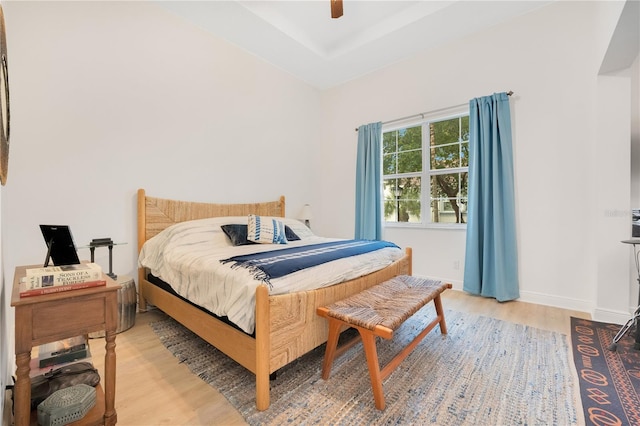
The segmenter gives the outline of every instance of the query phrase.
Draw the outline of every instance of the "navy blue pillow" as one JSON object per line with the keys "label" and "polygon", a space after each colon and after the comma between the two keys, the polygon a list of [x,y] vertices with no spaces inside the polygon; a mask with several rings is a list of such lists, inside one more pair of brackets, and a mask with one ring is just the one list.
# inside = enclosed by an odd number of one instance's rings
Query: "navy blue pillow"
{"label": "navy blue pillow", "polygon": [[243,245],[258,244],[247,239],[247,225],[237,224],[230,224],[228,225],[222,225],[221,228],[229,238],[234,246],[239,246]]}
{"label": "navy blue pillow", "polygon": [[[247,239],[248,232],[247,229],[247,225],[239,224],[229,224],[227,225],[222,225],[221,228],[229,238],[234,246],[237,246],[253,244],[258,244],[255,242],[251,241]],[[285,235],[288,241],[296,241],[300,239],[290,227],[285,226]]]}
{"label": "navy blue pillow", "polygon": [[285,225],[285,234],[287,241],[296,241],[300,240],[300,237],[289,227]]}

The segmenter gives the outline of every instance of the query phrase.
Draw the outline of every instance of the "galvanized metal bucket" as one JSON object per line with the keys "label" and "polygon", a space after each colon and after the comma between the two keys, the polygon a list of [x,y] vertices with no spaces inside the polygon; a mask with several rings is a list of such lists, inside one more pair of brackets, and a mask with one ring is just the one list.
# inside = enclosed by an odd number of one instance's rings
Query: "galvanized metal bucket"
{"label": "galvanized metal bucket", "polygon": [[[117,276],[117,281],[121,288],[117,291],[118,313],[118,325],[116,331],[118,333],[125,331],[132,327],[135,323],[135,319],[137,308],[137,296],[135,282],[130,276],[125,275]],[[90,338],[98,338],[106,336],[104,330],[88,334]]]}

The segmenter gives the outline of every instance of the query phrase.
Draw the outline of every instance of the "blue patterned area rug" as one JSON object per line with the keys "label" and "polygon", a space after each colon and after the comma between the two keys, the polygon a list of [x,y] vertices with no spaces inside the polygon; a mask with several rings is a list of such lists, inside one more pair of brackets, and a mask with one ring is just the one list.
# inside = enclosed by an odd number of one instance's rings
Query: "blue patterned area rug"
{"label": "blue patterned area rug", "polygon": [[580,388],[586,425],[640,425],[640,351],[634,348],[635,329],[630,330],[618,343],[615,352],[608,349],[621,326],[571,317],[572,343],[574,359],[580,381]]}
{"label": "blue patterned area rug", "polygon": [[[378,412],[375,407],[366,362],[361,344],[354,346],[334,362],[330,379],[321,379],[321,366],[324,353],[324,345],[279,370],[276,379],[271,382],[271,405],[268,410],[260,412],[255,409],[255,379],[253,375],[170,318],[150,324],[165,346],[196,375],[220,391],[251,425],[277,424],[322,425],[402,424],[469,425],[575,425],[580,423],[581,415],[577,410],[579,389],[570,355],[567,336],[495,319],[452,311],[445,311],[449,334],[442,337],[437,326],[383,383],[386,409]],[[435,314],[429,305],[412,317],[397,330],[392,340],[378,340],[378,352],[381,365],[385,365]]]}

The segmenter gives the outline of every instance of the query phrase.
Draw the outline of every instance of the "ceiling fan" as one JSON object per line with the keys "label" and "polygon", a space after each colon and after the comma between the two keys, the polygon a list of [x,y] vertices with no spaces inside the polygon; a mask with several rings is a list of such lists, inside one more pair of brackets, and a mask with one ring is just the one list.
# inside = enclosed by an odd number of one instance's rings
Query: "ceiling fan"
{"label": "ceiling fan", "polygon": [[343,14],[343,0],[331,0],[331,17],[334,18],[338,18],[342,16]]}

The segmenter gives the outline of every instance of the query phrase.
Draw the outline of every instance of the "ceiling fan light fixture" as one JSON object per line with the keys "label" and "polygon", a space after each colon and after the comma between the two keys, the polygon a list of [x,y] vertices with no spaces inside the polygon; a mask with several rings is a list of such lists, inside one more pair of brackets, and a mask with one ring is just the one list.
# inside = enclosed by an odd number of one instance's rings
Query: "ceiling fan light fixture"
{"label": "ceiling fan light fixture", "polygon": [[341,17],[343,14],[343,0],[331,0],[331,17],[335,19]]}

